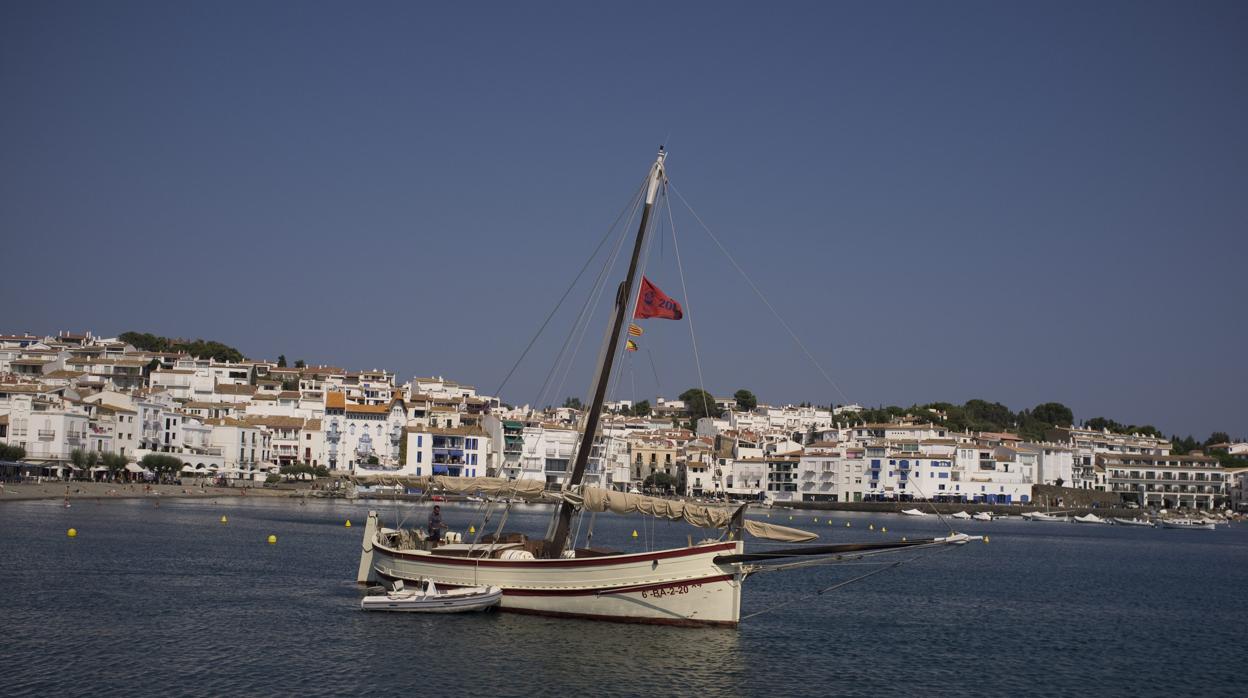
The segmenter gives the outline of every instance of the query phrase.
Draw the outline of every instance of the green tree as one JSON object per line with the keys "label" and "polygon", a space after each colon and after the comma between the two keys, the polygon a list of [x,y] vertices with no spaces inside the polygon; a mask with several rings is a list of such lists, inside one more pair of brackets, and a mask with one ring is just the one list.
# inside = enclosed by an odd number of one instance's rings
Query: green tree
{"label": "green tree", "polygon": [[652,408],[648,400],[642,400],[633,405],[632,412],[633,416],[639,416],[643,417],[651,414]]}
{"label": "green tree", "polygon": [[565,408],[569,408],[582,411],[583,407],[581,400],[576,397],[567,397],[562,406]]}
{"label": "green tree", "polygon": [[1003,431],[1011,428],[1018,421],[1015,414],[1003,404],[979,399],[967,400],[963,407],[966,421],[966,428],[976,431]]}
{"label": "green tree", "polygon": [[1228,433],[1225,432],[1215,431],[1210,436],[1204,443],[1205,446],[1230,443],[1231,439]]}
{"label": "green tree", "polygon": [[172,477],[182,469],[183,463],[180,458],[167,454],[150,453],[141,458],[140,465],[153,473],[160,479],[166,479]]}
{"label": "green tree", "polygon": [[277,367],[282,368],[287,367],[287,360],[285,354],[280,354],[277,360]]}
{"label": "green tree", "polygon": [[740,410],[748,412],[754,409],[757,405],[758,401],[755,395],[749,389],[740,389],[733,394],[736,400],[737,406]]}
{"label": "green tree", "polygon": [[212,358],[222,361],[241,362],[244,358],[243,354],[235,348],[216,341],[199,339],[188,341],[189,340],[172,339],[148,333],[126,332],[119,335],[119,339],[141,350],[156,352],[184,352],[200,358]]}
{"label": "green tree", "polygon": [[1127,430],[1125,426],[1113,420],[1102,417],[1095,417],[1084,421],[1084,428],[1098,430],[1108,430],[1115,433],[1123,433]]}
{"label": "green tree", "polygon": [[306,367],[305,360],[299,359],[295,361],[294,368],[302,369]]}
{"label": "green tree", "polygon": [[99,454],[93,451],[80,448],[76,448],[71,451],[69,460],[76,468],[84,474],[88,474],[90,470],[98,461]]}
{"label": "green tree", "polygon": [[1047,402],[1036,406],[1031,412],[1031,416],[1037,420],[1055,426],[1068,426],[1073,424],[1073,413],[1070,408],[1060,403],[1054,402]]}
{"label": "green tree", "polygon": [[666,473],[660,472],[656,472],[647,477],[643,482],[643,487],[650,489],[669,491],[675,490],[678,484],[677,478]]}
{"label": "green tree", "polygon": [[107,468],[111,479],[115,480],[128,462],[127,456],[112,452],[106,452],[101,454],[100,461],[101,465]]}
{"label": "green tree", "polygon": [[25,458],[26,452],[24,448],[16,445],[8,445],[0,442],[0,460],[9,461],[19,461]]}
{"label": "green tree", "polygon": [[690,416],[691,422],[695,423],[703,417],[712,417],[717,418],[721,415],[721,411],[710,393],[699,388],[690,388],[679,395],[679,399],[685,404],[686,413]]}

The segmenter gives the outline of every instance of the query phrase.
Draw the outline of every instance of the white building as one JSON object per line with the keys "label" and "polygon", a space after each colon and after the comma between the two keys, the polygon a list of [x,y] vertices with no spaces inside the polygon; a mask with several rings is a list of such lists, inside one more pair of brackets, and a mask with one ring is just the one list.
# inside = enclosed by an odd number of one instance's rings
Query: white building
{"label": "white building", "polygon": [[364,405],[347,403],[343,392],[329,391],[326,395],[324,424],[327,466],[332,470],[353,471],[361,464],[383,466],[394,471],[404,466],[399,457],[405,428],[408,422],[405,405],[402,400],[395,400],[389,405]]}
{"label": "white building", "polygon": [[[418,425],[405,428],[406,448],[406,459],[399,473],[409,475],[445,475],[455,477],[476,477],[486,475],[487,455],[491,449],[489,433],[479,427],[431,427]],[[360,463],[357,467],[363,474],[375,466]]]}
{"label": "white building", "polygon": [[845,502],[861,502],[866,492],[865,483],[866,464],[865,451],[862,447],[825,442],[813,444],[802,453],[798,466],[798,490],[802,501]]}

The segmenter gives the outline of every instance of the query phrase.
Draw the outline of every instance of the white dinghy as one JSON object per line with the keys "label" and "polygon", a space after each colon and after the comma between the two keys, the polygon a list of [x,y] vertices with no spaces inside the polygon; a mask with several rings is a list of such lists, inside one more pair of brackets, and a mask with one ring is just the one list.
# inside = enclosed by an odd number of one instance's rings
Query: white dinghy
{"label": "white dinghy", "polygon": [[423,590],[408,590],[404,588],[402,580],[394,581],[394,589],[388,593],[364,597],[361,602],[361,609],[368,611],[388,611],[434,613],[454,613],[483,611],[498,605],[502,599],[502,589],[496,586],[480,586],[441,590],[431,581],[427,582]]}
{"label": "white dinghy", "polygon": [[1082,516],[1077,516],[1073,517],[1073,521],[1077,523],[1094,524],[1109,524],[1112,522],[1107,519],[1099,517],[1094,514],[1089,513],[1089,514]]}
{"label": "white dinghy", "polygon": [[1185,519],[1170,519],[1162,521],[1162,527],[1169,529],[1211,530],[1215,530],[1215,524],[1211,523],[1205,523],[1199,520]]}
{"label": "white dinghy", "polygon": [[1155,523],[1151,521],[1140,519],[1131,519],[1114,517],[1113,521],[1116,525],[1146,527],[1155,527]]}
{"label": "white dinghy", "polygon": [[909,509],[901,511],[902,514],[908,516],[914,516],[919,517],[929,515],[925,512],[921,511],[917,509]]}
{"label": "white dinghy", "polygon": [[951,518],[961,520],[969,520],[973,517],[968,512],[964,511],[951,514]]}
{"label": "white dinghy", "polygon": [[977,521],[992,521],[994,518],[991,512],[983,511],[975,513],[971,518]]}

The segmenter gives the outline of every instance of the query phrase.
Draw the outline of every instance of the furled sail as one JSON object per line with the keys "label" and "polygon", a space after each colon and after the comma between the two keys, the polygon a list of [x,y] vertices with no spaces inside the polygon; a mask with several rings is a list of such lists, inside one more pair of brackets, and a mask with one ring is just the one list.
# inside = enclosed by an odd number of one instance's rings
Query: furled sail
{"label": "furled sail", "polygon": [[[582,487],[579,496],[565,492],[564,497],[586,510],[592,512],[611,512],[621,514],[637,513],[672,520],[681,520],[702,528],[725,528],[731,524],[734,512],[730,509],[704,506],[677,500],[671,500],[592,487]],[[803,530],[746,519],[743,525],[746,532],[755,537],[791,542],[802,542],[816,539],[818,535]]]}
{"label": "furled sail", "polygon": [[536,480],[513,480],[491,477],[457,477],[436,475],[416,476],[402,476],[371,475],[352,478],[357,484],[368,485],[398,485],[419,489],[423,491],[433,491],[463,495],[483,495],[495,497],[513,497],[531,500],[551,499],[545,489],[544,482]]}
{"label": "furled sail", "polygon": [[[720,529],[728,527],[732,523],[734,509],[706,506],[687,502],[583,486],[577,490],[547,491],[544,482],[537,480],[512,480],[490,477],[456,477],[436,475],[409,476],[369,475],[352,478],[357,484],[374,485],[400,485],[425,491],[464,495],[482,495],[494,497],[512,497],[535,501],[565,501],[586,511],[625,514],[637,513],[672,520],[682,520],[697,527]],[[754,537],[787,542],[805,542],[818,538],[817,534],[794,528],[746,519],[742,522],[744,531]]]}

